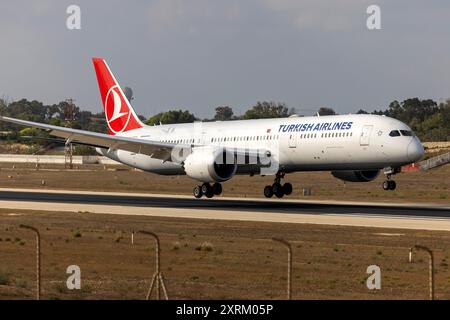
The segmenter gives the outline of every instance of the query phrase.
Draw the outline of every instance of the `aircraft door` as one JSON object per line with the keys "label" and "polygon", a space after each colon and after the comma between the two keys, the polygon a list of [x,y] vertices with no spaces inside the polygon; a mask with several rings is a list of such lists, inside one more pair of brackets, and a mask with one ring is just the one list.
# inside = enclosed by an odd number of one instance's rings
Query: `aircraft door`
{"label": "aircraft door", "polygon": [[289,137],[289,140],[288,145],[289,143],[289,148],[296,148],[297,142],[297,134],[295,133],[291,133]]}
{"label": "aircraft door", "polygon": [[372,132],[373,126],[374,125],[364,125],[361,132],[360,141],[360,145],[363,146],[368,146],[370,143],[370,136]]}

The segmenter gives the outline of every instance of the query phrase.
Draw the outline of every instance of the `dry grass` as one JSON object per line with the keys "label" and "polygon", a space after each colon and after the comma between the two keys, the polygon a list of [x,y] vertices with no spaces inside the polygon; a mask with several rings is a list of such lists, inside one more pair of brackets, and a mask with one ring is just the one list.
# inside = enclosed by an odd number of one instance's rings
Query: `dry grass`
{"label": "dry grass", "polygon": [[[124,167],[108,168],[104,170],[103,166],[95,165],[80,166],[80,170],[64,170],[62,166],[48,166],[43,165],[41,170],[36,170],[33,165],[16,165],[14,170],[10,164],[0,164],[0,187],[13,188],[63,189],[109,191],[182,194],[191,195],[196,182],[185,176],[176,176],[166,177],[134,170]],[[287,175],[285,180],[293,183],[295,192],[288,198],[295,199],[344,200],[369,201],[398,202],[421,202],[450,203],[450,164],[436,169],[425,172],[405,172],[394,177],[398,186],[397,190],[388,192],[382,190],[381,186],[384,176],[380,175],[375,181],[367,183],[346,183],[333,177],[327,172],[306,172]],[[223,196],[252,197],[262,197],[262,191],[265,185],[272,183],[274,177],[249,176],[237,176],[223,184]],[[305,197],[302,192],[302,188],[312,188],[312,196]],[[44,187],[41,181],[45,181]]]}
{"label": "dry grass", "polygon": [[[282,237],[290,241],[293,247],[293,298],[298,299],[426,299],[428,294],[427,256],[419,252],[412,263],[408,263],[408,248],[415,244],[427,245],[434,250],[436,265],[436,291],[438,299],[449,299],[450,232],[438,232],[291,224],[195,220],[130,216],[96,215],[88,213],[24,212],[0,210],[0,299],[30,299],[34,297],[35,265],[35,242],[33,234],[17,227],[22,223],[38,227],[42,235],[43,298],[48,299],[141,299],[145,297],[154,268],[154,244],[152,239],[141,234],[135,234],[135,244],[131,246],[130,230],[148,230],[157,233],[161,239],[162,268],[170,299],[276,299],[285,297],[286,271],[286,250],[278,243],[272,242],[271,237]],[[382,290],[370,292],[365,285],[367,266],[375,264],[382,268]],[[65,285],[67,278],[66,267],[73,264],[81,266],[82,291],[69,291]],[[26,243],[20,246],[14,238],[20,238]],[[121,241],[116,241],[118,234],[124,235]],[[81,237],[73,237],[74,232],[80,232]]]}

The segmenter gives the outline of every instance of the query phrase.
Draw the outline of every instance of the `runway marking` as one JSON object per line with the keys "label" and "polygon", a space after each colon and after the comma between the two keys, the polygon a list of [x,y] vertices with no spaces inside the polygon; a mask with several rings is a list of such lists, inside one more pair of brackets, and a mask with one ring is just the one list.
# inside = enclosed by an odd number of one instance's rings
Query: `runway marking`
{"label": "runway marking", "polygon": [[[405,219],[405,215],[395,215],[391,214],[387,215],[374,214],[370,213],[346,213],[345,216],[363,217],[380,218],[387,218],[387,217],[391,219]],[[443,217],[431,217],[425,216],[415,215],[413,216],[407,216],[407,219],[414,220],[432,220],[449,221],[450,217],[449,218]],[[334,216],[341,216],[344,214],[334,213],[326,213],[321,215]]]}
{"label": "runway marking", "polygon": [[321,214],[266,212],[236,211],[200,209],[186,209],[162,207],[151,207],[90,204],[29,201],[18,201],[0,200],[0,207],[5,209],[50,211],[80,213],[87,212],[96,214],[133,215],[156,217],[165,217],[195,219],[230,220],[239,221],[250,221],[276,223],[289,223],[348,226],[402,229],[429,230],[450,231],[450,219],[430,218],[420,218],[400,217],[363,215],[359,216],[342,214]]}

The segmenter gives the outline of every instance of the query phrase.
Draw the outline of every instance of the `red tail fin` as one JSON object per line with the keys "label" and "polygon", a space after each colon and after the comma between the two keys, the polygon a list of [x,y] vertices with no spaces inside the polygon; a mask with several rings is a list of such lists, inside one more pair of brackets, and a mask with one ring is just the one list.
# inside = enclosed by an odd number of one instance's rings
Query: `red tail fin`
{"label": "red tail fin", "polygon": [[108,126],[109,133],[113,135],[132,130],[142,128],[142,124],[130,104],[114,76],[110,70],[105,60],[101,58],[92,58],[98,82],[106,119]]}

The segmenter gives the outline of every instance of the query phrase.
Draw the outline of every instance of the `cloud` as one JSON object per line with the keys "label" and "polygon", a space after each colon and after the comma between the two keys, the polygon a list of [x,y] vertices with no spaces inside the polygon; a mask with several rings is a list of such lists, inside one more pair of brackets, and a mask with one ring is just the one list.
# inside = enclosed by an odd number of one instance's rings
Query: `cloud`
{"label": "cloud", "polygon": [[[351,112],[363,107],[370,109],[385,107],[391,100],[416,95],[433,98],[448,97],[450,85],[450,45],[447,40],[450,27],[448,0],[425,2],[418,0],[342,0],[338,1],[288,0],[156,0],[124,2],[119,0],[46,0],[38,1],[19,0],[3,3],[0,12],[0,37],[3,41],[0,53],[0,95],[41,100],[51,104],[72,96],[80,106],[96,111],[101,109],[96,81],[90,60],[92,56],[105,56],[121,84],[133,87],[135,95],[134,105],[140,113],[148,115],[174,107],[190,109],[199,116],[211,116],[215,106],[226,104],[244,112],[255,101],[263,99],[284,101],[291,107],[303,106],[307,110],[319,105],[330,105],[340,112]],[[65,27],[66,7],[75,2],[82,9],[82,31],[70,31]],[[382,11],[382,31],[374,32],[366,30],[367,5],[378,3]]]}
{"label": "cloud", "polygon": [[196,28],[196,26],[208,24],[210,27],[214,27],[214,24],[219,24],[239,19],[242,13],[240,1],[234,0],[222,2],[204,0],[193,0],[189,1],[181,0],[156,0],[151,2],[147,10],[150,28],[151,32],[161,32],[175,29]]}
{"label": "cloud", "polygon": [[318,30],[321,31],[337,31],[348,30],[356,27],[360,28],[364,25],[360,23],[365,20],[365,10],[371,1],[363,0],[320,1],[314,0],[262,0],[263,5],[272,12],[280,14],[293,26],[299,30],[304,31]]}

